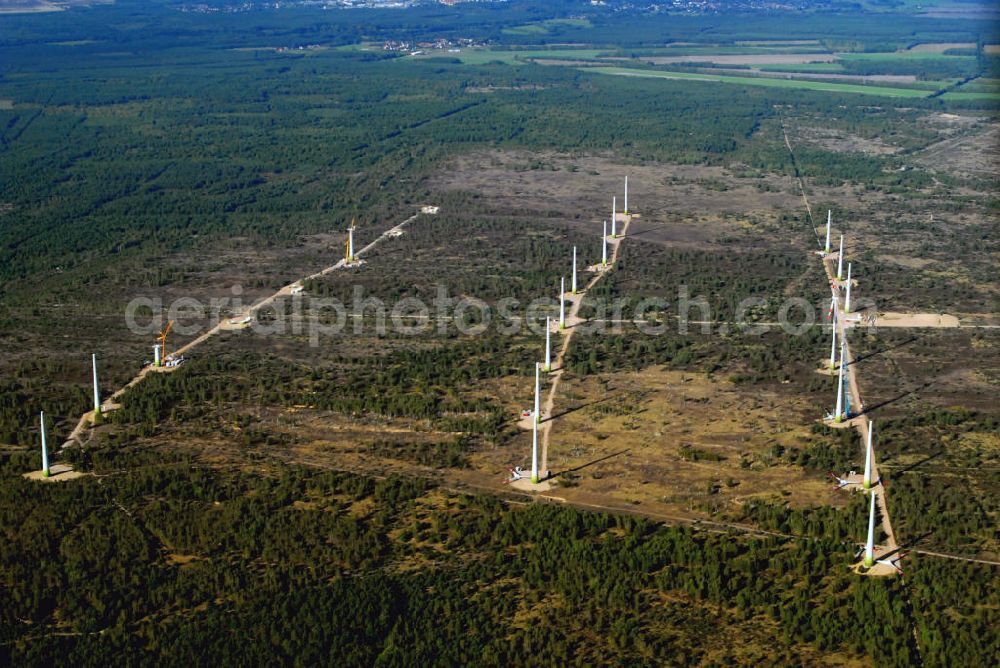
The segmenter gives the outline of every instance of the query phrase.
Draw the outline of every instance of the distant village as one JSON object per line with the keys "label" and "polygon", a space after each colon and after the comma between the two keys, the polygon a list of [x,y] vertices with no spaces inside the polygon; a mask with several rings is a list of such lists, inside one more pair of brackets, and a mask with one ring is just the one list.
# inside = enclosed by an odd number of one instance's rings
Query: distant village
{"label": "distant village", "polygon": [[[793,11],[837,4],[840,0],[640,0],[633,2],[626,0],[590,0],[591,5],[609,7],[613,12],[634,13],[652,13],[665,12],[691,14],[708,14],[726,11]],[[183,3],[176,6],[177,11],[195,13],[239,13],[260,10],[279,10],[292,7],[311,6],[327,9],[350,9],[354,8],[395,9],[406,8],[421,4],[438,3],[448,5],[476,2],[481,3],[506,2],[507,0],[268,0],[262,1],[245,0],[231,3],[211,3],[207,2]],[[418,45],[417,48],[449,48],[445,47]],[[409,49],[402,48],[386,50],[405,51]]]}
{"label": "distant village", "polygon": [[275,0],[259,2],[246,1],[221,4],[204,2],[196,3],[184,3],[177,6],[177,10],[186,13],[239,13],[257,10],[280,10],[286,8],[309,6],[319,7],[325,9],[344,9],[359,8],[392,9],[408,8],[418,4],[426,4],[432,2],[440,2],[441,4],[452,5],[462,2],[489,2],[506,0]]}
{"label": "distant village", "polygon": [[389,40],[383,43],[383,51],[409,53],[416,56],[427,50],[442,50],[453,53],[458,53],[462,48],[481,47],[488,45],[486,41],[467,38],[448,39],[444,38],[439,38],[429,41],[401,41]]}

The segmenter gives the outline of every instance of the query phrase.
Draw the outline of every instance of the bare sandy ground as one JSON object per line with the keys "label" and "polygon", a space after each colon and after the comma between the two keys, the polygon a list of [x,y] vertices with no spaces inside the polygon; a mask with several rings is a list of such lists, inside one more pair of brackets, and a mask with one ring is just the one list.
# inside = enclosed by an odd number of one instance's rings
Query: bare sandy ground
{"label": "bare sandy ground", "polygon": [[23,477],[30,480],[41,482],[64,482],[83,477],[91,474],[74,471],[71,466],[64,464],[58,464],[50,467],[50,477],[44,477],[41,470],[23,474]]}
{"label": "bare sandy ground", "polygon": [[878,262],[893,264],[909,268],[920,269],[934,264],[934,260],[928,258],[903,256],[899,255],[881,255],[876,258]]}
{"label": "bare sandy ground", "polygon": [[733,55],[715,55],[711,54],[678,56],[662,56],[642,57],[643,61],[655,64],[667,64],[701,62],[709,62],[726,65],[788,64],[823,63],[837,61],[837,56],[833,54],[813,53],[805,54],[755,54]]}
{"label": "bare sandy ground", "polygon": [[905,313],[887,312],[877,316],[876,325],[880,327],[903,327],[918,328],[922,327],[937,328],[959,328],[959,320],[956,316],[947,314],[921,313]]}
{"label": "bare sandy ground", "polygon": [[977,44],[969,42],[952,42],[950,43],[923,43],[915,45],[907,50],[911,52],[930,53],[942,53],[947,50],[951,49],[970,48],[975,48]]}
{"label": "bare sandy ground", "polygon": [[[518,420],[517,424],[518,428],[524,431],[532,431],[533,427],[533,423],[534,415],[523,416]],[[542,411],[543,420],[545,416],[544,408]],[[533,405],[531,409],[533,412]],[[548,373],[545,374],[547,377]]]}
{"label": "bare sandy ground", "polygon": [[509,483],[511,487],[520,491],[536,492],[549,491],[552,486],[551,482],[548,480],[541,480],[536,484],[532,483],[529,478],[523,478]]}
{"label": "bare sandy ground", "polygon": [[[631,234],[641,234],[641,240],[687,248],[722,248],[719,240],[745,234],[749,229],[747,220],[758,220],[770,225],[776,218],[775,212],[798,206],[801,201],[791,177],[738,175],[720,166],[663,163],[623,164],[605,156],[492,151],[468,154],[455,159],[432,180],[434,189],[475,191],[499,212],[521,212],[535,208],[542,202],[552,219],[568,225],[585,226],[599,240],[601,232],[601,221],[609,207],[607,192],[620,188],[626,174],[630,176],[630,199],[633,210],[641,210],[645,215],[632,221]],[[596,218],[580,218],[580,211],[599,212]],[[544,163],[545,169],[529,168],[535,162]],[[858,199],[851,193],[844,196],[854,203]]]}
{"label": "bare sandy ground", "polygon": [[[895,568],[883,563],[876,563],[869,569],[864,569],[860,562],[851,568],[856,574],[868,577],[893,577],[901,574]],[[874,559],[881,559],[894,550],[876,547],[874,551]]]}
{"label": "bare sandy ground", "polygon": [[[914,154],[914,161],[935,170],[956,172],[960,174],[985,175],[994,178],[1000,177],[1000,125],[990,124],[980,130],[959,134],[942,140]],[[941,114],[936,117],[937,120],[946,120],[956,123],[962,123],[962,118]]]}
{"label": "bare sandy ground", "polygon": [[796,142],[813,144],[833,152],[859,152],[872,155],[885,155],[897,153],[900,149],[877,138],[867,138],[838,129],[809,125],[799,125],[792,130]]}

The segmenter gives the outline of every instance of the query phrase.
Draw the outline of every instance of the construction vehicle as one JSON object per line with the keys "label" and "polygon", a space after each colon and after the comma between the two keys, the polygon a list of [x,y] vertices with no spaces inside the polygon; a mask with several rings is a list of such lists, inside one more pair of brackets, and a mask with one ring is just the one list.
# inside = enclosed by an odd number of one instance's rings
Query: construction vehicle
{"label": "construction vehicle", "polygon": [[166,357],[165,366],[168,368],[172,368],[177,367],[181,365],[186,362],[186,358],[183,356],[177,356],[173,355],[167,358]]}

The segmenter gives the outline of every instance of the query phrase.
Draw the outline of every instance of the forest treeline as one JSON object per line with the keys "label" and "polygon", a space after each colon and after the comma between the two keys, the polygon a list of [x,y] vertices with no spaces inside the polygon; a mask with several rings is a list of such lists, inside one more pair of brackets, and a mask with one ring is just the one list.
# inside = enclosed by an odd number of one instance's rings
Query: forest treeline
{"label": "forest treeline", "polygon": [[[667,81],[652,88],[645,82],[543,66],[471,66],[413,61],[398,62],[351,51],[326,50],[308,58],[285,57],[272,51],[221,51],[204,48],[193,61],[190,53],[155,54],[155,71],[140,59],[125,66],[110,66],[102,54],[83,51],[76,69],[47,71],[40,79],[0,78],[0,94],[18,103],[0,110],[2,136],[0,197],[17,212],[0,230],[0,296],[66,287],[94,289],[112,278],[136,286],[160,284],[164,275],[151,258],[178,253],[226,237],[249,237],[261,244],[288,245],[301,235],[320,233],[357,215],[365,241],[381,230],[401,203],[418,201],[424,191],[418,184],[448,156],[478,148],[507,147],[594,153],[613,151],[628,160],[743,165],[769,172],[791,173],[790,159],[771,126],[761,124],[790,102],[801,113],[861,114],[862,122],[884,123],[885,111],[855,107],[856,100],[819,92],[746,89],[734,101],[733,88]],[[933,183],[923,170],[901,169],[899,157],[835,152],[802,146],[796,153],[801,174],[822,183],[862,182],[878,188],[922,187]],[[474,92],[493,87],[509,88],[499,95]],[[941,109],[942,101],[910,104]]]}
{"label": "forest treeline", "polygon": [[[699,533],[640,520],[541,505],[513,507],[494,497],[457,496],[439,491],[426,482],[396,478],[382,480],[271,464],[269,475],[211,469],[180,455],[93,451],[90,466],[103,477],[41,487],[11,474],[23,463],[4,455],[0,467],[11,482],[0,489],[1,658],[16,665],[91,665],[131,660],[176,665],[211,658],[220,666],[253,663],[355,666],[520,665],[700,663],[705,661],[811,663],[816,652],[876,656],[883,665],[906,666],[917,660],[911,626],[916,623],[926,664],[949,665],[957,658],[976,666],[997,655],[996,638],[985,631],[994,620],[998,592],[982,566],[962,565],[945,578],[933,560],[916,559],[906,585],[914,602],[911,608],[900,580],[856,578],[847,568],[854,550],[826,514],[803,517],[816,538],[796,540]],[[970,587],[984,605],[970,604]],[[534,624],[518,622],[530,609]]]}

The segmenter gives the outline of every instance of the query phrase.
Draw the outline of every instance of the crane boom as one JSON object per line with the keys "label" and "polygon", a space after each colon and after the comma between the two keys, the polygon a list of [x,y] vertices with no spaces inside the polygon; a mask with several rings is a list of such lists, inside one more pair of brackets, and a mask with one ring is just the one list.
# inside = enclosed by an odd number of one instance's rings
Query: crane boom
{"label": "crane boom", "polygon": [[159,332],[156,339],[160,344],[161,348],[161,355],[162,359],[166,359],[167,355],[166,346],[166,339],[167,335],[170,331],[175,321],[171,320],[163,331]]}

